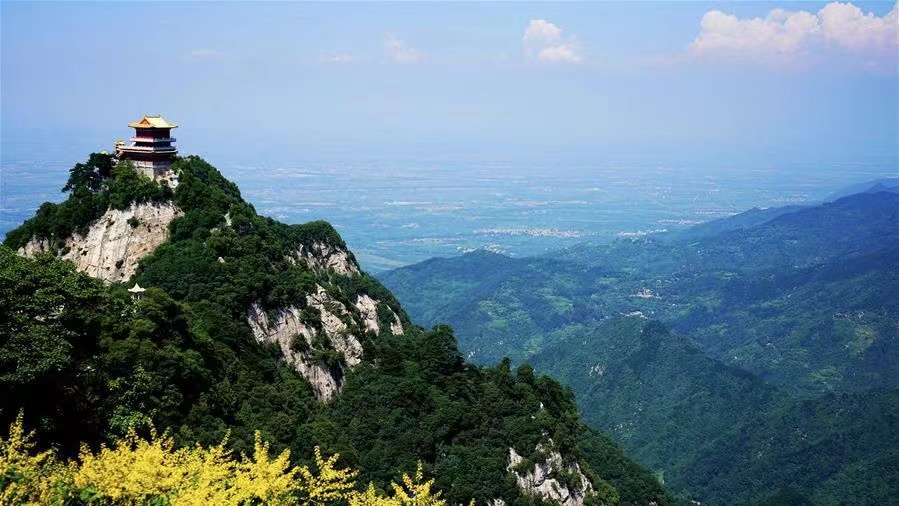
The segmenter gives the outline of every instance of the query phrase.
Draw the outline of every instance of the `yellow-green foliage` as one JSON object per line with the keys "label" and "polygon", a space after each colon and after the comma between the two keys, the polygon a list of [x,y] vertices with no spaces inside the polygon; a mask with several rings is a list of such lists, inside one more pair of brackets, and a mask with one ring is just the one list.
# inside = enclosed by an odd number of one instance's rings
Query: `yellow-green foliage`
{"label": "yellow-green foliage", "polygon": [[443,506],[446,502],[440,498],[440,492],[431,492],[431,486],[435,483],[433,479],[426,482],[423,481],[423,471],[421,462],[419,462],[415,475],[414,480],[404,473],[403,478],[403,485],[392,484],[395,493],[394,497],[397,504],[421,506]]}
{"label": "yellow-green foliage", "polygon": [[15,421],[10,427],[8,439],[0,439],[0,504],[5,505],[20,504],[27,505],[52,504],[54,498],[60,496],[59,492],[65,488],[65,483],[70,481],[70,469],[58,462],[51,451],[34,453],[33,433],[25,434],[23,428],[23,416],[21,411]]}
{"label": "yellow-green foliage", "polygon": [[103,446],[96,453],[83,446],[77,461],[61,462],[51,451],[35,452],[32,434],[25,434],[21,413],[10,427],[8,439],[0,439],[0,505],[30,505],[63,504],[74,498],[86,504],[159,505],[184,506],[267,504],[275,506],[345,504],[352,506],[445,506],[440,494],[431,490],[434,480],[424,481],[421,463],[413,478],[403,473],[401,485],[393,483],[394,495],[378,492],[371,483],[362,491],[356,484],[357,471],[336,468],[337,454],[325,459],[317,446],[314,450],[315,468],[291,466],[288,449],[275,457],[269,455],[270,449],[257,432],[253,455],[235,460],[226,446],[227,439],[217,446],[175,449],[172,437],[154,434],[148,439],[140,438],[133,430],[123,439],[110,446]]}
{"label": "yellow-green foliage", "polygon": [[339,455],[334,455],[326,460],[322,458],[319,448],[315,446],[314,453],[318,475],[314,474],[305,466],[298,469],[302,484],[301,491],[306,496],[304,503],[312,505],[324,505],[347,497],[354,489],[354,479],[358,473],[347,469],[338,469],[334,466]]}

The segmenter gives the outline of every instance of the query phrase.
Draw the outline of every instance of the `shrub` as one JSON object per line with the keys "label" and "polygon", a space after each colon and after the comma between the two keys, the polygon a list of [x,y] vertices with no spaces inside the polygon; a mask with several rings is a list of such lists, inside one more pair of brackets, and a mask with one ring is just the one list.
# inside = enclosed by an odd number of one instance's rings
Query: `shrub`
{"label": "shrub", "polygon": [[76,459],[66,462],[58,459],[52,451],[35,452],[34,433],[25,434],[21,412],[10,427],[8,438],[0,438],[0,504],[62,504],[76,501],[94,504],[166,504],[177,506],[266,504],[271,505],[324,505],[344,502],[356,506],[445,506],[440,493],[431,490],[434,480],[424,481],[421,462],[413,477],[403,473],[401,484],[392,483],[393,495],[380,493],[370,484],[362,492],[356,484],[357,470],[336,467],[339,454],[324,459],[319,448],[313,449],[315,467],[291,466],[289,449],[275,456],[270,455],[270,447],[257,430],[252,456],[242,455],[236,460],[227,446],[227,436],[219,445],[176,448],[171,435],[157,436],[152,430],[149,438],[141,438],[132,428],[126,437],[94,452],[85,445]]}

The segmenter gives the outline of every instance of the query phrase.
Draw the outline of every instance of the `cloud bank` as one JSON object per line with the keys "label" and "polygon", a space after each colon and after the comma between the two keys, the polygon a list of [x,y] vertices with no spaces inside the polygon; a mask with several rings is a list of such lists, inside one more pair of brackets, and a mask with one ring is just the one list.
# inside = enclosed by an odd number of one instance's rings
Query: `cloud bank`
{"label": "cloud bank", "polygon": [[392,35],[388,34],[384,43],[384,50],[390,60],[397,63],[406,64],[418,63],[424,59],[424,53],[410,46],[404,41],[399,39]]}
{"label": "cloud bank", "polygon": [[866,13],[851,3],[831,2],[816,12],[773,10],[764,18],[743,19],[715,10],[706,13],[700,22],[701,30],[688,49],[691,56],[703,59],[736,59],[766,61],[778,64],[789,64],[822,57],[835,52],[844,54],[863,64],[895,67],[899,48],[899,2],[884,17]]}
{"label": "cloud bank", "polygon": [[577,41],[575,37],[565,37],[561,28],[554,24],[543,19],[532,19],[526,28],[523,37],[526,59],[535,59],[539,61],[551,63],[566,63],[577,64],[583,62],[583,57],[579,54]]}

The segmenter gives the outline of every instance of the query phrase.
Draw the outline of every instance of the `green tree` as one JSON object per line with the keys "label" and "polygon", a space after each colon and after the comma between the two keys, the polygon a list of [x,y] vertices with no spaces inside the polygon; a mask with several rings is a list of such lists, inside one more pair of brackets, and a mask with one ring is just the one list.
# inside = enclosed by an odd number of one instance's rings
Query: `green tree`
{"label": "green tree", "polygon": [[93,191],[99,191],[103,180],[112,176],[113,162],[113,157],[105,153],[92,153],[87,162],[76,164],[70,171],[70,175],[65,185],[62,189],[63,192],[73,192],[80,188],[84,188]]}

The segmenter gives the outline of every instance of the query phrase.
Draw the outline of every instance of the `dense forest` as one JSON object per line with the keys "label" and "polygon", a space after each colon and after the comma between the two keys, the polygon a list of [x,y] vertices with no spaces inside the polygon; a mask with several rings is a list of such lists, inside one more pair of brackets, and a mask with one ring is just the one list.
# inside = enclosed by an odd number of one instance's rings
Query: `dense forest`
{"label": "dense forest", "polygon": [[505,354],[573,387],[587,424],[608,434],[679,493],[710,504],[764,504],[795,499],[797,504],[887,504],[899,495],[895,482],[898,442],[893,428],[899,423],[899,344],[899,194],[893,191],[869,191],[814,206],[756,210],[675,233],[604,244],[586,244],[543,256],[517,259],[480,251],[450,259],[435,259],[380,275],[416,322],[444,321],[453,325],[465,355],[486,364]]}
{"label": "dense forest", "polygon": [[899,252],[899,193],[883,192],[857,195],[806,209],[756,211],[667,236],[622,240],[606,245],[586,244],[539,257],[515,259],[480,251],[452,259],[434,259],[380,275],[419,323],[450,322],[467,352],[486,364],[507,355],[517,362],[558,341],[567,331],[636,310],[686,334],[714,358],[752,372],[785,389],[803,394],[899,387],[899,347],[895,346],[899,277],[895,268]]}
{"label": "dense forest", "polygon": [[[8,234],[0,254],[0,424],[9,427],[21,415],[18,437],[33,430],[34,452],[51,449],[55,459],[84,461],[86,453],[133,438],[151,442],[154,434],[165,434],[173,448],[211,448],[225,441],[234,455],[259,453],[259,440],[267,441],[275,455],[289,449],[289,466],[316,466],[316,447],[325,456],[340,455],[333,465],[354,470],[360,487],[370,482],[379,494],[420,468],[420,483],[433,479],[434,491],[450,504],[504,500],[506,504],[541,504],[546,498],[520,488],[519,477],[548,464],[548,477],[568,490],[584,490],[584,504],[675,504],[654,476],[628,458],[611,440],[584,426],[571,390],[525,365],[513,367],[508,359],[487,367],[464,361],[451,328],[437,325],[429,331],[412,325],[393,295],[370,275],[309,267],[294,253],[322,246],[346,250],[337,232],[325,222],[288,226],[258,215],[235,186],[199,157],[180,158],[173,166],[181,181],[175,190],[145,178],[126,164],[114,165],[108,155],[96,154],[72,169],[66,202],[42,205],[35,217]],[[135,276],[126,283],[105,284],[80,272],[54,254],[64,254],[70,237],[103,224],[97,221],[107,210],[160,202],[174,204],[181,212],[169,225],[168,240],[141,261]],[[340,393],[326,403],[316,397],[313,385],[286,358],[284,347],[257,339],[248,320],[248,308],[260,306],[272,326],[292,307],[313,336],[292,335],[289,351],[305,357],[339,381]],[[311,292],[339,310],[341,334],[359,337],[362,360],[354,365],[324,334],[326,311],[309,303]],[[30,480],[10,460],[6,449],[0,489]],[[375,300],[376,327],[363,327],[354,300]],[[50,252],[24,258],[15,252],[35,239],[50,245]],[[136,283],[147,290],[137,297],[126,290]],[[73,505],[89,501],[84,494],[69,498]],[[522,458],[512,469],[510,452]],[[301,485],[290,500],[302,500]]]}
{"label": "dense forest", "polygon": [[586,423],[613,436],[644,465],[664,472],[664,481],[670,488],[714,504],[767,504],[767,498],[787,486],[819,505],[856,504],[885,504],[899,493],[890,478],[898,466],[899,436],[893,428],[899,424],[899,390],[873,390],[860,393],[830,393],[810,399],[796,399],[744,371],[712,360],[686,339],[652,320],[624,317],[586,331],[580,337],[561,342],[532,358],[535,369],[549,373],[575,390]]}

